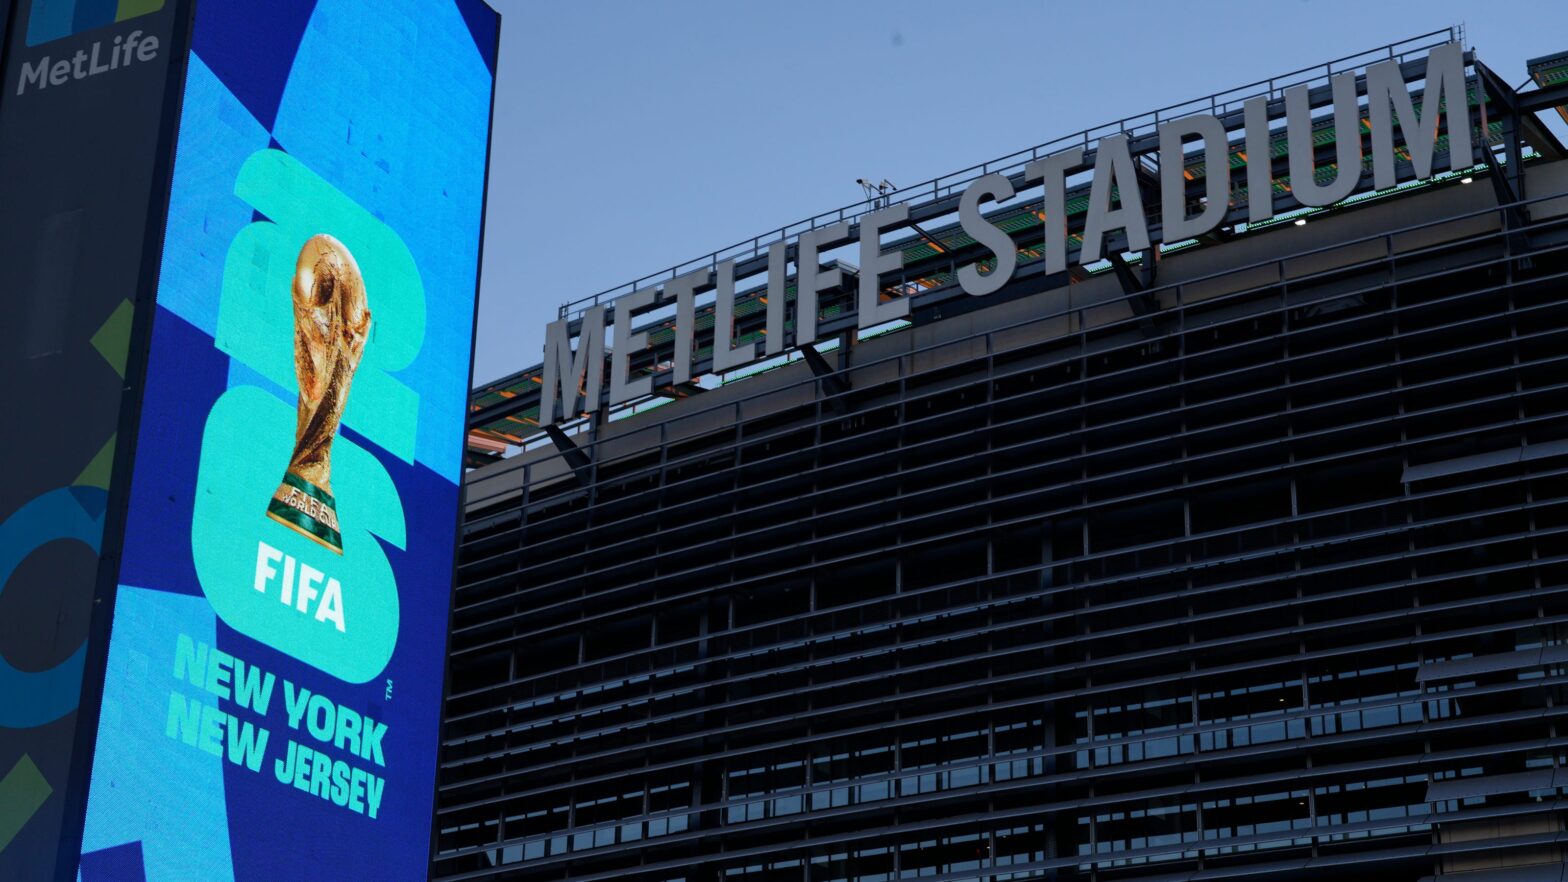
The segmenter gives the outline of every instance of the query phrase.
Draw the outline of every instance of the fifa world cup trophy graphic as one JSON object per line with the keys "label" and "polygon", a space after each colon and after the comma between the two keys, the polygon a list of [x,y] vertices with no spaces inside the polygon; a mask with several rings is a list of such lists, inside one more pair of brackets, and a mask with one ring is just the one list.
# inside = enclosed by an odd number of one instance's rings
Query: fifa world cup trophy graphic
{"label": "fifa world cup trophy graphic", "polygon": [[282,482],[269,503],[267,515],[341,555],[341,534],[330,479],[330,450],[348,398],[350,385],[366,344],[371,318],[363,279],[353,255],[334,237],[319,233],[305,243],[296,261],[292,290],[295,335],[294,358],[299,389],[295,446]]}

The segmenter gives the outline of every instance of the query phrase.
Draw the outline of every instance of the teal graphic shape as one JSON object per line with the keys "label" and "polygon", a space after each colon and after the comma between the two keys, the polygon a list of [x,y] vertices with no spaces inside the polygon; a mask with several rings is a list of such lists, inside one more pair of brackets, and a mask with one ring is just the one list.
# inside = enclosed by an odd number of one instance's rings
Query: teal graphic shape
{"label": "teal graphic shape", "polygon": [[[201,586],[217,615],[233,629],[345,681],[360,684],[379,676],[394,653],[401,610],[395,578],[380,541],[406,548],[406,526],[397,489],[381,463],[365,449],[340,435],[332,446],[332,491],[336,499],[344,546],[340,556],[265,516],[268,504],[280,482],[295,441],[296,408],[257,386],[239,385],[222,394],[209,413],[202,440],[191,534],[193,560]],[[303,563],[340,582],[345,630],[317,617],[318,607],[309,603],[305,611],[282,601],[283,560],[271,561],[278,574],[256,591],[258,556],[262,542],[294,560],[296,578]]]}
{"label": "teal graphic shape", "polygon": [[[29,501],[0,524],[0,591],[23,560],[33,551],[55,541],[78,541],[98,553],[103,529],[102,515],[108,494],[100,488],[76,487],[55,489]],[[45,671],[32,672],[20,670],[0,656],[0,709],[0,726],[21,729],[52,723],[78,707],[85,657],[85,643],[59,664]],[[99,514],[93,515],[87,510],[89,505]]]}

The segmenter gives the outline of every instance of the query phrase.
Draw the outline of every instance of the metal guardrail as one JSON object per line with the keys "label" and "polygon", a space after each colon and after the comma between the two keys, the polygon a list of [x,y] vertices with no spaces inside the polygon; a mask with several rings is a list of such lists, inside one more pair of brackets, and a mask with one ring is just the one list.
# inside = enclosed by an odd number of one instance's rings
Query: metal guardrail
{"label": "metal guardrail", "polygon": [[1278,98],[1291,86],[1325,81],[1334,74],[1390,59],[1400,61],[1448,42],[1463,41],[1462,25],[1452,26],[1205,96],[1099,125],[911,186],[904,187],[799,221],[583,298],[564,303],[558,310],[558,317],[578,319],[585,310],[657,282],[724,261],[758,258],[769,244],[835,223],[853,222],[872,211],[894,203],[928,199],[939,200],[960,192],[972,181],[992,172],[1017,173],[1029,162],[1078,145],[1088,150],[1102,137],[1117,134],[1132,136],[1154,132],[1161,123],[1200,113],[1219,115],[1239,109],[1246,99],[1262,95]]}

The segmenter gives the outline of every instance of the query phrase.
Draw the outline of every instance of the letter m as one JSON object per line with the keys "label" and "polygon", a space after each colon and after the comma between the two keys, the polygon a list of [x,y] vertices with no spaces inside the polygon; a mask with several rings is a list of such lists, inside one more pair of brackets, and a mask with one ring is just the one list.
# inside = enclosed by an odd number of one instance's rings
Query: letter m
{"label": "letter m", "polygon": [[595,412],[599,405],[604,356],[604,306],[594,306],[585,311],[581,321],[577,351],[571,350],[568,320],[563,318],[547,326],[544,356],[539,424],[545,426],[557,423],[555,402],[559,393],[561,401],[561,415],[563,419],[579,414],[578,399],[583,398],[581,412]]}
{"label": "letter m", "polygon": [[29,84],[38,90],[47,86],[47,73],[51,59],[50,56],[45,56],[31,64],[23,62],[18,80],[16,95],[21,95]]}
{"label": "letter m", "polygon": [[1448,43],[1433,50],[1428,54],[1421,114],[1416,113],[1397,61],[1391,60],[1368,66],[1367,86],[1371,128],[1375,187],[1383,190],[1396,184],[1393,132],[1395,113],[1409,153],[1416,178],[1425,178],[1431,175],[1440,110],[1444,112],[1449,135],[1448,170],[1456,171],[1474,164],[1463,51],[1459,43]]}

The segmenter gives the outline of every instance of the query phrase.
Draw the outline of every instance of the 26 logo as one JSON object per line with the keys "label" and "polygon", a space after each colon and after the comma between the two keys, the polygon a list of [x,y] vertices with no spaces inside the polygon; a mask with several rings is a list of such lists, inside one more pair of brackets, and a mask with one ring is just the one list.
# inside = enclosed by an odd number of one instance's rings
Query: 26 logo
{"label": "26 logo", "polygon": [[228,389],[211,407],[203,432],[191,531],[193,561],[203,590],[218,616],[233,629],[350,683],[364,683],[378,676],[390,661],[398,634],[400,607],[397,584],[383,544],[407,548],[406,524],[398,488],[377,455],[348,437],[338,436],[332,448],[332,477],[342,531],[341,554],[263,516],[296,442],[295,306],[288,295],[302,243],[327,230],[355,254],[376,307],[370,344],[365,347],[341,423],[394,457],[413,462],[419,396],[393,375],[412,364],[424,342],[425,294],[412,254],[397,233],[288,154],[270,148],[251,155],[239,172],[234,191],[264,218],[240,230],[226,256],[215,345],[232,358]]}

